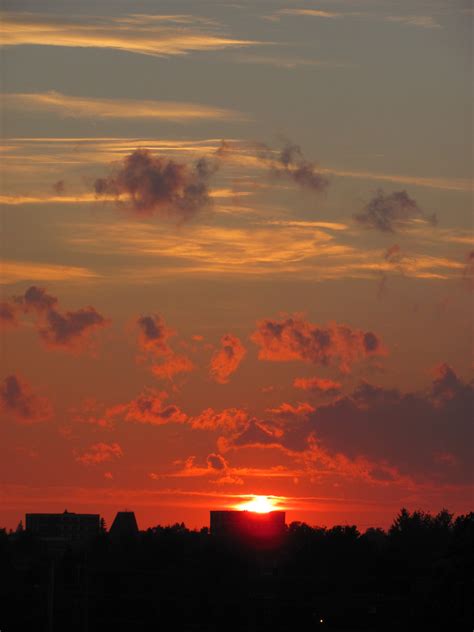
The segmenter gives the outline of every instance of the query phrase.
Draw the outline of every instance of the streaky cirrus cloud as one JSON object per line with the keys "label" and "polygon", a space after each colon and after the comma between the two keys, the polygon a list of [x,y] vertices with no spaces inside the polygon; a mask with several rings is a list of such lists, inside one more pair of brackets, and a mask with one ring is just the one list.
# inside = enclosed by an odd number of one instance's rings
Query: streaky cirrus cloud
{"label": "streaky cirrus cloud", "polygon": [[108,409],[105,415],[108,419],[122,416],[125,421],[154,425],[165,425],[171,423],[183,423],[187,421],[188,417],[184,412],[175,405],[167,404],[168,393],[164,391],[157,391],[156,389],[148,388],[143,391],[138,397],[124,404],[120,404]]}
{"label": "streaky cirrus cloud", "polygon": [[0,407],[6,414],[10,415],[18,422],[22,424],[31,424],[51,419],[53,412],[52,406],[48,398],[37,394],[35,390],[23,379],[13,374],[6,377],[3,381],[0,387]]}
{"label": "streaky cirrus cloud", "polygon": [[342,384],[340,382],[324,378],[310,377],[308,378],[295,378],[293,382],[293,386],[298,389],[318,393],[318,394],[333,395],[339,394],[342,388]]}
{"label": "streaky cirrus cloud", "polygon": [[97,197],[112,196],[116,199],[116,206],[129,212],[134,216],[140,218],[155,216],[171,219],[180,222],[191,219],[200,211],[210,208],[211,202],[208,181],[214,170],[214,166],[204,158],[197,160],[192,167],[166,158],[155,156],[147,149],[137,149],[115,166],[108,177],[95,179],[94,187]]}
{"label": "streaky cirrus cloud", "polygon": [[[22,110],[38,112],[44,111],[58,114],[63,117],[103,119],[154,119],[165,120],[180,123],[203,120],[246,121],[248,117],[236,111],[228,109],[188,102],[181,102],[152,100],[97,98],[67,95],[56,91],[50,91],[42,93],[13,93],[1,95],[5,106],[17,110]],[[64,192],[64,186],[59,189],[53,190],[59,195]]]}
{"label": "streaky cirrus cloud", "polygon": [[246,354],[246,350],[239,338],[232,334],[226,334],[221,338],[220,347],[212,356],[210,366],[210,373],[212,378],[217,382],[223,384],[228,382],[232,374],[236,371]]}
{"label": "streaky cirrus cloud", "polygon": [[377,355],[385,355],[387,351],[375,333],[352,328],[344,324],[330,323],[326,325],[312,324],[299,315],[285,317],[281,320],[266,319],[259,322],[256,329],[251,336],[251,340],[259,347],[258,359],[278,362],[297,361],[303,361],[325,366],[336,365],[343,372],[349,372],[353,363]]}
{"label": "streaky cirrus cloud", "polygon": [[167,326],[163,318],[159,314],[141,316],[137,319],[136,324],[139,330],[138,343],[139,348],[146,356],[151,359],[151,370],[156,377],[163,379],[173,380],[174,376],[180,373],[186,373],[194,370],[195,367],[192,361],[186,356],[175,353],[167,341],[171,338],[176,335],[175,331]]}
{"label": "streaky cirrus cloud", "polygon": [[[98,274],[92,270],[84,267],[70,266],[29,261],[20,261],[8,260],[2,259],[0,263],[2,271],[2,276],[0,280],[0,285],[10,284],[27,281],[80,281],[98,278]],[[0,203],[2,203],[1,195],[0,197]]]}
{"label": "streaky cirrus cloud", "polygon": [[82,19],[77,16],[69,18],[50,14],[12,12],[4,13],[0,24],[3,46],[17,46],[24,45],[111,49],[131,53],[162,57],[187,54],[193,52],[219,50],[229,48],[253,46],[261,44],[256,41],[228,37],[216,29],[216,24],[197,16],[181,15],[167,15],[155,16],[135,14],[115,18],[108,16],[88,16]]}
{"label": "streaky cirrus cloud", "polygon": [[120,445],[116,442],[109,444],[102,442],[100,442],[92,445],[83,452],[75,454],[75,460],[80,463],[87,466],[92,465],[96,465],[107,462],[113,461],[122,457],[124,453]]}
{"label": "streaky cirrus cloud", "polygon": [[402,230],[417,220],[431,223],[433,226],[437,222],[435,213],[431,216],[426,216],[415,200],[409,196],[405,190],[386,194],[380,188],[361,212],[353,215],[355,221],[363,226],[383,232],[388,232],[392,233]]}
{"label": "streaky cirrus cloud", "polygon": [[26,315],[33,314],[36,329],[41,339],[47,348],[57,349],[79,353],[91,348],[92,343],[91,336],[94,332],[109,325],[110,320],[101,315],[94,307],[89,306],[73,311],[60,312],[58,298],[47,293],[45,289],[37,286],[31,286],[21,295],[12,297],[11,301],[5,305],[18,313],[22,312]]}
{"label": "streaky cirrus cloud", "polygon": [[363,11],[351,11],[337,12],[308,8],[287,8],[281,9],[270,15],[264,18],[271,21],[279,21],[281,17],[287,16],[308,18],[307,17],[336,19],[347,18],[352,18],[366,20],[375,20],[390,23],[396,23],[413,27],[425,28],[426,29],[441,28],[441,25],[435,20],[433,16],[425,15],[389,15],[382,13]]}

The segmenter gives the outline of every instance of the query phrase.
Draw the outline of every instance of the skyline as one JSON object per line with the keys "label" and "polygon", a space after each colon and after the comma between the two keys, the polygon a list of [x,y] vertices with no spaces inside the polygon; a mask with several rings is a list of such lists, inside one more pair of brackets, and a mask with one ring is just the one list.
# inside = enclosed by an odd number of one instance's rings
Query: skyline
{"label": "skyline", "polygon": [[184,521],[191,528],[207,524],[208,509],[225,509],[256,496],[274,497],[290,521],[387,527],[400,507],[436,512],[445,507],[459,515],[472,510],[474,474],[472,315],[474,279],[474,239],[472,233],[472,157],[469,79],[472,66],[469,2],[365,0],[226,2],[115,0],[105,3],[71,0],[64,8],[47,1],[4,1],[2,20],[2,207],[0,325],[2,369],[0,375],[1,527],[14,528],[26,511],[103,511],[107,521],[127,506],[143,527]]}

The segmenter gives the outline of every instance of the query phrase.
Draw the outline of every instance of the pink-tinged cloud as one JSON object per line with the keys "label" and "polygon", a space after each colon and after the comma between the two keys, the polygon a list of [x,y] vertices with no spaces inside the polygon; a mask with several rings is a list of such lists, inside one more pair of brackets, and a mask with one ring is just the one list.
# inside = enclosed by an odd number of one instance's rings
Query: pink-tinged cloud
{"label": "pink-tinged cloud", "polygon": [[257,323],[257,330],[252,334],[251,339],[259,348],[258,359],[278,362],[297,361],[303,361],[325,366],[334,365],[338,366],[341,371],[346,372],[350,371],[352,364],[358,361],[377,355],[384,355],[386,351],[376,334],[353,329],[348,325],[333,323],[323,326],[311,323],[296,315],[279,321],[267,319]]}
{"label": "pink-tinged cloud", "polygon": [[110,175],[96,180],[94,185],[96,196],[114,196],[118,208],[123,208],[137,217],[159,216],[180,222],[194,217],[198,212],[211,206],[211,198],[209,194],[208,183],[210,177],[215,170],[215,166],[210,163],[204,158],[199,159],[192,167],[169,159],[155,156],[148,149],[137,149],[116,166]]}
{"label": "pink-tinged cloud", "polygon": [[0,387],[0,407],[6,414],[10,415],[18,422],[22,424],[32,424],[38,422],[44,421],[52,417],[53,411],[50,401],[45,397],[38,395],[30,385],[26,381],[15,375],[9,375],[4,380]]}
{"label": "pink-tinged cloud", "polygon": [[139,329],[138,345],[140,350],[149,356],[152,360],[151,369],[154,375],[160,379],[165,379],[172,380],[175,375],[192,371],[195,367],[191,360],[186,356],[176,354],[171,347],[168,342],[170,338],[176,335],[175,331],[167,326],[163,318],[157,314],[149,316],[142,316],[138,318],[136,322]]}
{"label": "pink-tinged cloud", "polygon": [[89,448],[82,453],[75,456],[76,461],[85,465],[95,465],[116,460],[117,459],[123,457],[123,452],[121,446],[116,442],[109,444],[101,442],[89,446]]}
{"label": "pink-tinged cloud", "polygon": [[89,306],[73,311],[60,312],[59,307],[59,302],[57,298],[47,293],[45,289],[35,286],[30,286],[23,295],[13,297],[12,305],[25,314],[32,314],[34,319],[36,328],[41,339],[48,348],[58,349],[73,352],[82,352],[91,347],[91,335],[97,330],[110,325],[110,320],[101,315],[94,307]]}
{"label": "pink-tinged cloud", "polygon": [[154,375],[160,379],[164,379],[173,380],[174,376],[180,373],[186,373],[194,370],[195,367],[193,363],[187,356],[172,354],[169,356],[161,360],[160,363],[152,365],[151,370]]}
{"label": "pink-tinged cloud", "polygon": [[231,334],[226,334],[221,339],[221,347],[212,355],[210,366],[210,373],[212,378],[217,382],[223,384],[227,383],[231,375],[236,371],[246,354],[246,350],[239,338]]}
{"label": "pink-tinged cloud", "polygon": [[[208,477],[212,479],[214,483],[223,484],[243,484],[243,480],[234,474],[235,470],[231,468],[226,460],[221,454],[212,453],[207,456],[205,465],[199,465],[195,456],[191,456],[184,460],[184,462],[180,460],[175,462],[175,465],[181,465],[181,468],[171,474],[164,474],[163,477],[184,478]],[[150,477],[156,480],[161,477],[155,473],[151,473]]]}
{"label": "pink-tinged cloud", "polygon": [[183,423],[187,421],[187,415],[175,405],[167,404],[168,394],[163,391],[158,391],[154,389],[147,389],[135,399],[125,404],[120,404],[109,409],[106,413],[106,417],[111,418],[119,416],[123,417],[126,422],[134,422],[155,425],[165,425],[171,423]]}
{"label": "pink-tinged cloud", "polygon": [[341,383],[330,379],[313,377],[309,378],[295,378],[293,385],[297,389],[314,392],[319,394],[330,395],[335,395],[339,394],[342,388]]}
{"label": "pink-tinged cloud", "polygon": [[307,402],[299,403],[295,406],[285,402],[276,407],[267,409],[267,411],[271,416],[273,420],[282,421],[298,421],[307,419],[308,415],[314,412],[315,408]]}
{"label": "pink-tinged cloud", "polygon": [[249,419],[247,411],[235,408],[225,409],[219,412],[209,407],[196,416],[189,419],[189,423],[193,429],[214,431],[216,430],[227,433],[238,432],[245,428],[248,424]]}

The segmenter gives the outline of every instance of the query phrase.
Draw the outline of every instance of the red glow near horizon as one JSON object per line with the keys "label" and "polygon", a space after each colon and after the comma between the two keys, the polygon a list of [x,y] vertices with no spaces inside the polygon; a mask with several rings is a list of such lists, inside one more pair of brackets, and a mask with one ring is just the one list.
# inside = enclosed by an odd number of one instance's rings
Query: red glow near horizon
{"label": "red glow near horizon", "polygon": [[278,509],[277,501],[274,498],[266,496],[260,496],[256,495],[250,500],[246,502],[240,504],[236,506],[237,509],[245,511],[249,511],[257,513],[268,513],[277,509]]}

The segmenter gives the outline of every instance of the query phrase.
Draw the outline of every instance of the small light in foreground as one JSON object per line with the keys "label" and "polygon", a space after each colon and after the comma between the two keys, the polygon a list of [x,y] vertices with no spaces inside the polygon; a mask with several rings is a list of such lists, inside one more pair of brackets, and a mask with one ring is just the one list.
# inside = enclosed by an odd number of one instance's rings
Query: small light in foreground
{"label": "small light in foreground", "polygon": [[255,496],[252,500],[238,505],[237,509],[249,511],[257,513],[268,513],[276,509],[276,501],[273,499],[266,496]]}

